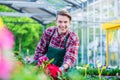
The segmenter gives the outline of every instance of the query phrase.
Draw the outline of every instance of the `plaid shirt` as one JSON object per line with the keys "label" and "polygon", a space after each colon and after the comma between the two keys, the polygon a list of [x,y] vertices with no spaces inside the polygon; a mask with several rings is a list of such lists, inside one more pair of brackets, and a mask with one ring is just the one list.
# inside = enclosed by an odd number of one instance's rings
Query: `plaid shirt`
{"label": "plaid shirt", "polygon": [[[44,31],[44,32],[38,45],[35,52],[34,59],[37,60],[42,56],[45,55],[46,51],[47,52],[48,43],[51,36],[50,44],[49,45],[53,47],[58,48],[64,49],[64,40],[67,34],[69,35],[68,40],[67,38],[66,48],[66,52],[64,58],[63,64],[68,64],[70,68],[72,66],[73,66],[75,62],[78,55],[79,40],[78,36],[73,32],[69,30],[65,33],[60,35],[58,32],[58,28],[56,27],[51,27],[47,29]],[[55,29],[55,31],[52,37],[52,34]]]}

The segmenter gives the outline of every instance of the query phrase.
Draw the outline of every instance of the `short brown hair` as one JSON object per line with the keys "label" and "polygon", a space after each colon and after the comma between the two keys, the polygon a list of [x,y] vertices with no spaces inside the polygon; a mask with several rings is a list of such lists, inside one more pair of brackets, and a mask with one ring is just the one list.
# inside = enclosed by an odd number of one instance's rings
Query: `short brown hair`
{"label": "short brown hair", "polygon": [[71,15],[67,12],[69,11],[63,10],[59,11],[58,10],[56,18],[57,20],[58,15],[67,16],[71,22],[72,18]]}

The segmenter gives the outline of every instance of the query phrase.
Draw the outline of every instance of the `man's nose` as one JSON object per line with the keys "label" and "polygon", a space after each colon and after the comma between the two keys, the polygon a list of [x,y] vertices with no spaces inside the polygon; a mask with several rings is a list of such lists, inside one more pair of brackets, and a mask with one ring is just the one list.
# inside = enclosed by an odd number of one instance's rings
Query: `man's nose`
{"label": "man's nose", "polygon": [[65,26],[65,23],[61,23],[62,26]]}

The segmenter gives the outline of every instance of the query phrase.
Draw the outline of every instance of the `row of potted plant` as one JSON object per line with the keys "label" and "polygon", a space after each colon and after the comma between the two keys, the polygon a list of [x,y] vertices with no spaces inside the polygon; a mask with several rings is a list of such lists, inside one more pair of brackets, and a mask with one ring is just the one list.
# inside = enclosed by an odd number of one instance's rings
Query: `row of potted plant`
{"label": "row of potted plant", "polygon": [[[120,76],[120,71],[119,67],[115,68],[116,69],[108,68],[107,68],[103,70],[102,69],[102,68],[96,68],[98,67],[94,68],[88,67],[87,70],[86,74],[91,75],[99,75],[100,71],[99,73],[99,69],[101,69],[102,71],[102,75],[105,76]],[[78,70],[80,74],[85,74],[85,70],[83,69],[76,69]]]}

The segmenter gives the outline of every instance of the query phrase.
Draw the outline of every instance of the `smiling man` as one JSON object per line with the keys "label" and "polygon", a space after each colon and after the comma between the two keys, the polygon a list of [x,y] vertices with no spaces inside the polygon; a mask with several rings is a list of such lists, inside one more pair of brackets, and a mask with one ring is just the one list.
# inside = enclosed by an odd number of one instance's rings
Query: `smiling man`
{"label": "smiling man", "polygon": [[64,10],[62,10],[58,12],[56,18],[56,25],[58,26],[52,27],[51,27],[45,30],[37,47],[35,52],[34,59],[38,61],[38,65],[41,65],[43,61],[54,59],[55,60],[51,63],[53,64],[57,66],[58,66],[61,71],[64,70],[65,70],[71,67],[75,64],[77,56],[78,56],[79,39],[77,35],[72,31],[68,28],[70,28],[70,24],[72,19],[71,15],[66,11]]}

